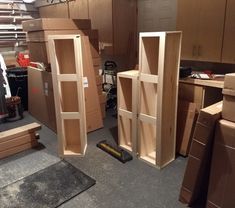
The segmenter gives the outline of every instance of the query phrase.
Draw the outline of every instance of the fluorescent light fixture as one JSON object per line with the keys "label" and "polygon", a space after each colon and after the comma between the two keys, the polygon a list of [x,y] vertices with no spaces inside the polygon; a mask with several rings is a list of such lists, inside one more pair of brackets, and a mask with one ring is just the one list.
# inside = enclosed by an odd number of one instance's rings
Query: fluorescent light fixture
{"label": "fluorescent light fixture", "polygon": [[32,3],[36,1],[37,0],[23,0],[24,3]]}

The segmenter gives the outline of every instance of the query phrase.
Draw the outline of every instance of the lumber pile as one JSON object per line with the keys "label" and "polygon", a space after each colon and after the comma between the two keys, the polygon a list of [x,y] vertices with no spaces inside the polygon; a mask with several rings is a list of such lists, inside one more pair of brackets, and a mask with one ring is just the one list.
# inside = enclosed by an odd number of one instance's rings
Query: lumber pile
{"label": "lumber pile", "polygon": [[38,140],[37,142],[38,137],[35,133],[35,131],[37,131],[41,129],[41,125],[37,123],[32,123],[27,125],[12,129],[7,131],[1,132],[0,133],[0,159],[10,156],[28,149],[30,149],[37,146],[38,144]]}

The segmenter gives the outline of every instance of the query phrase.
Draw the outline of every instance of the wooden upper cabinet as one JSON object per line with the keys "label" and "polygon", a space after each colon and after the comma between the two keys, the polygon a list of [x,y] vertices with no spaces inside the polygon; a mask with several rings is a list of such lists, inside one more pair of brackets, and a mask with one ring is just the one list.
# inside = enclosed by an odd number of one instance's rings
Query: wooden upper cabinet
{"label": "wooden upper cabinet", "polygon": [[199,5],[200,7],[199,1],[195,0],[178,0],[178,9],[177,26],[177,30],[183,31],[182,47],[181,52],[181,57],[182,59],[191,60],[196,60],[197,58],[196,54],[197,34],[196,36],[198,25],[198,19],[197,15],[195,15],[196,11],[199,11]]}
{"label": "wooden upper cabinet", "polygon": [[224,18],[225,16],[226,0],[178,0],[178,14],[177,29],[183,31],[182,58],[184,60],[196,60],[200,61],[221,62],[221,55],[223,39]]}
{"label": "wooden upper cabinet", "polygon": [[233,0],[227,0],[227,7],[226,14],[225,27],[224,38],[222,56],[222,62],[227,63],[231,63],[235,64],[235,22],[234,24],[235,18],[235,1]]}
{"label": "wooden upper cabinet", "polygon": [[226,4],[226,0],[201,0],[200,11],[199,25],[198,32],[198,60],[203,61],[220,62],[221,60],[221,52],[223,40],[224,21],[225,15]]}

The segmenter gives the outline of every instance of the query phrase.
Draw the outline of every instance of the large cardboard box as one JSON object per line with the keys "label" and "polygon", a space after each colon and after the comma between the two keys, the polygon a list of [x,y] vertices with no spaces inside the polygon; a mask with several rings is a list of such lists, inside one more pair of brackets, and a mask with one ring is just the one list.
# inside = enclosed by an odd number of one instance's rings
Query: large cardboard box
{"label": "large cardboard box", "polygon": [[35,68],[29,67],[28,70],[28,99],[29,113],[38,120],[51,129],[56,132],[56,124],[55,111],[54,98],[52,80],[52,76],[50,72],[45,71]]}
{"label": "large cardboard box", "polygon": [[235,123],[225,120],[220,120],[216,128],[215,141],[213,152],[212,164],[211,169],[209,190],[208,194],[207,205],[208,208],[231,208],[235,207]]}
{"label": "large cardboard box", "polygon": [[87,30],[91,29],[91,23],[90,19],[77,19],[59,18],[39,18],[41,19],[36,19],[24,21],[22,22],[23,30],[28,32],[31,31],[51,30],[71,30],[82,29],[80,30],[87,29]]}
{"label": "large cardboard box", "polygon": [[230,73],[232,74],[226,74],[224,82],[223,96],[224,94],[223,103],[223,108],[222,117],[227,120],[235,122],[235,73]]}
{"label": "large cardboard box", "polygon": [[[209,179],[210,164],[214,134],[215,126],[216,122],[221,118],[222,106],[222,102],[220,102],[208,107],[201,110],[198,118],[193,136],[192,144],[190,149],[188,162],[187,164],[185,173],[181,189],[179,200],[184,203],[190,205],[190,206],[195,204],[200,197],[201,201],[203,199],[201,197],[205,197],[207,194],[208,183]],[[204,198],[204,202],[206,202],[206,198]]]}
{"label": "large cardboard box", "polygon": [[88,36],[90,40],[97,39],[99,38],[98,31],[99,30],[80,30],[76,29],[74,30],[48,30],[40,31],[28,32],[27,35],[27,41],[30,42],[47,42],[48,40],[48,36],[51,35],[62,35],[75,34],[79,34]]}

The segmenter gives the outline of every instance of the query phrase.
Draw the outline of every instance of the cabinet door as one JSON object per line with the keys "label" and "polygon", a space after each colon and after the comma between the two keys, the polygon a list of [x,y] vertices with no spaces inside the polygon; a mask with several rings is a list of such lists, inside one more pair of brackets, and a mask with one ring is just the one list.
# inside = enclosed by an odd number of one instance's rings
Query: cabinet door
{"label": "cabinet door", "polygon": [[198,29],[197,31],[198,25],[198,14],[199,10],[200,2],[199,0],[178,0],[178,5],[177,26],[177,30],[183,31],[182,44],[181,55],[181,59],[190,60],[196,60],[197,58],[197,37]]}
{"label": "cabinet door", "polygon": [[226,13],[225,28],[223,44],[222,58],[222,62],[227,63],[235,63],[235,26],[234,22],[235,18],[235,1],[233,0],[227,0],[227,8]]}
{"label": "cabinet door", "polygon": [[201,0],[200,7],[200,13],[198,33],[198,60],[203,61],[220,62],[221,60],[221,52],[222,48],[223,36],[224,21],[226,4],[226,0]]}

